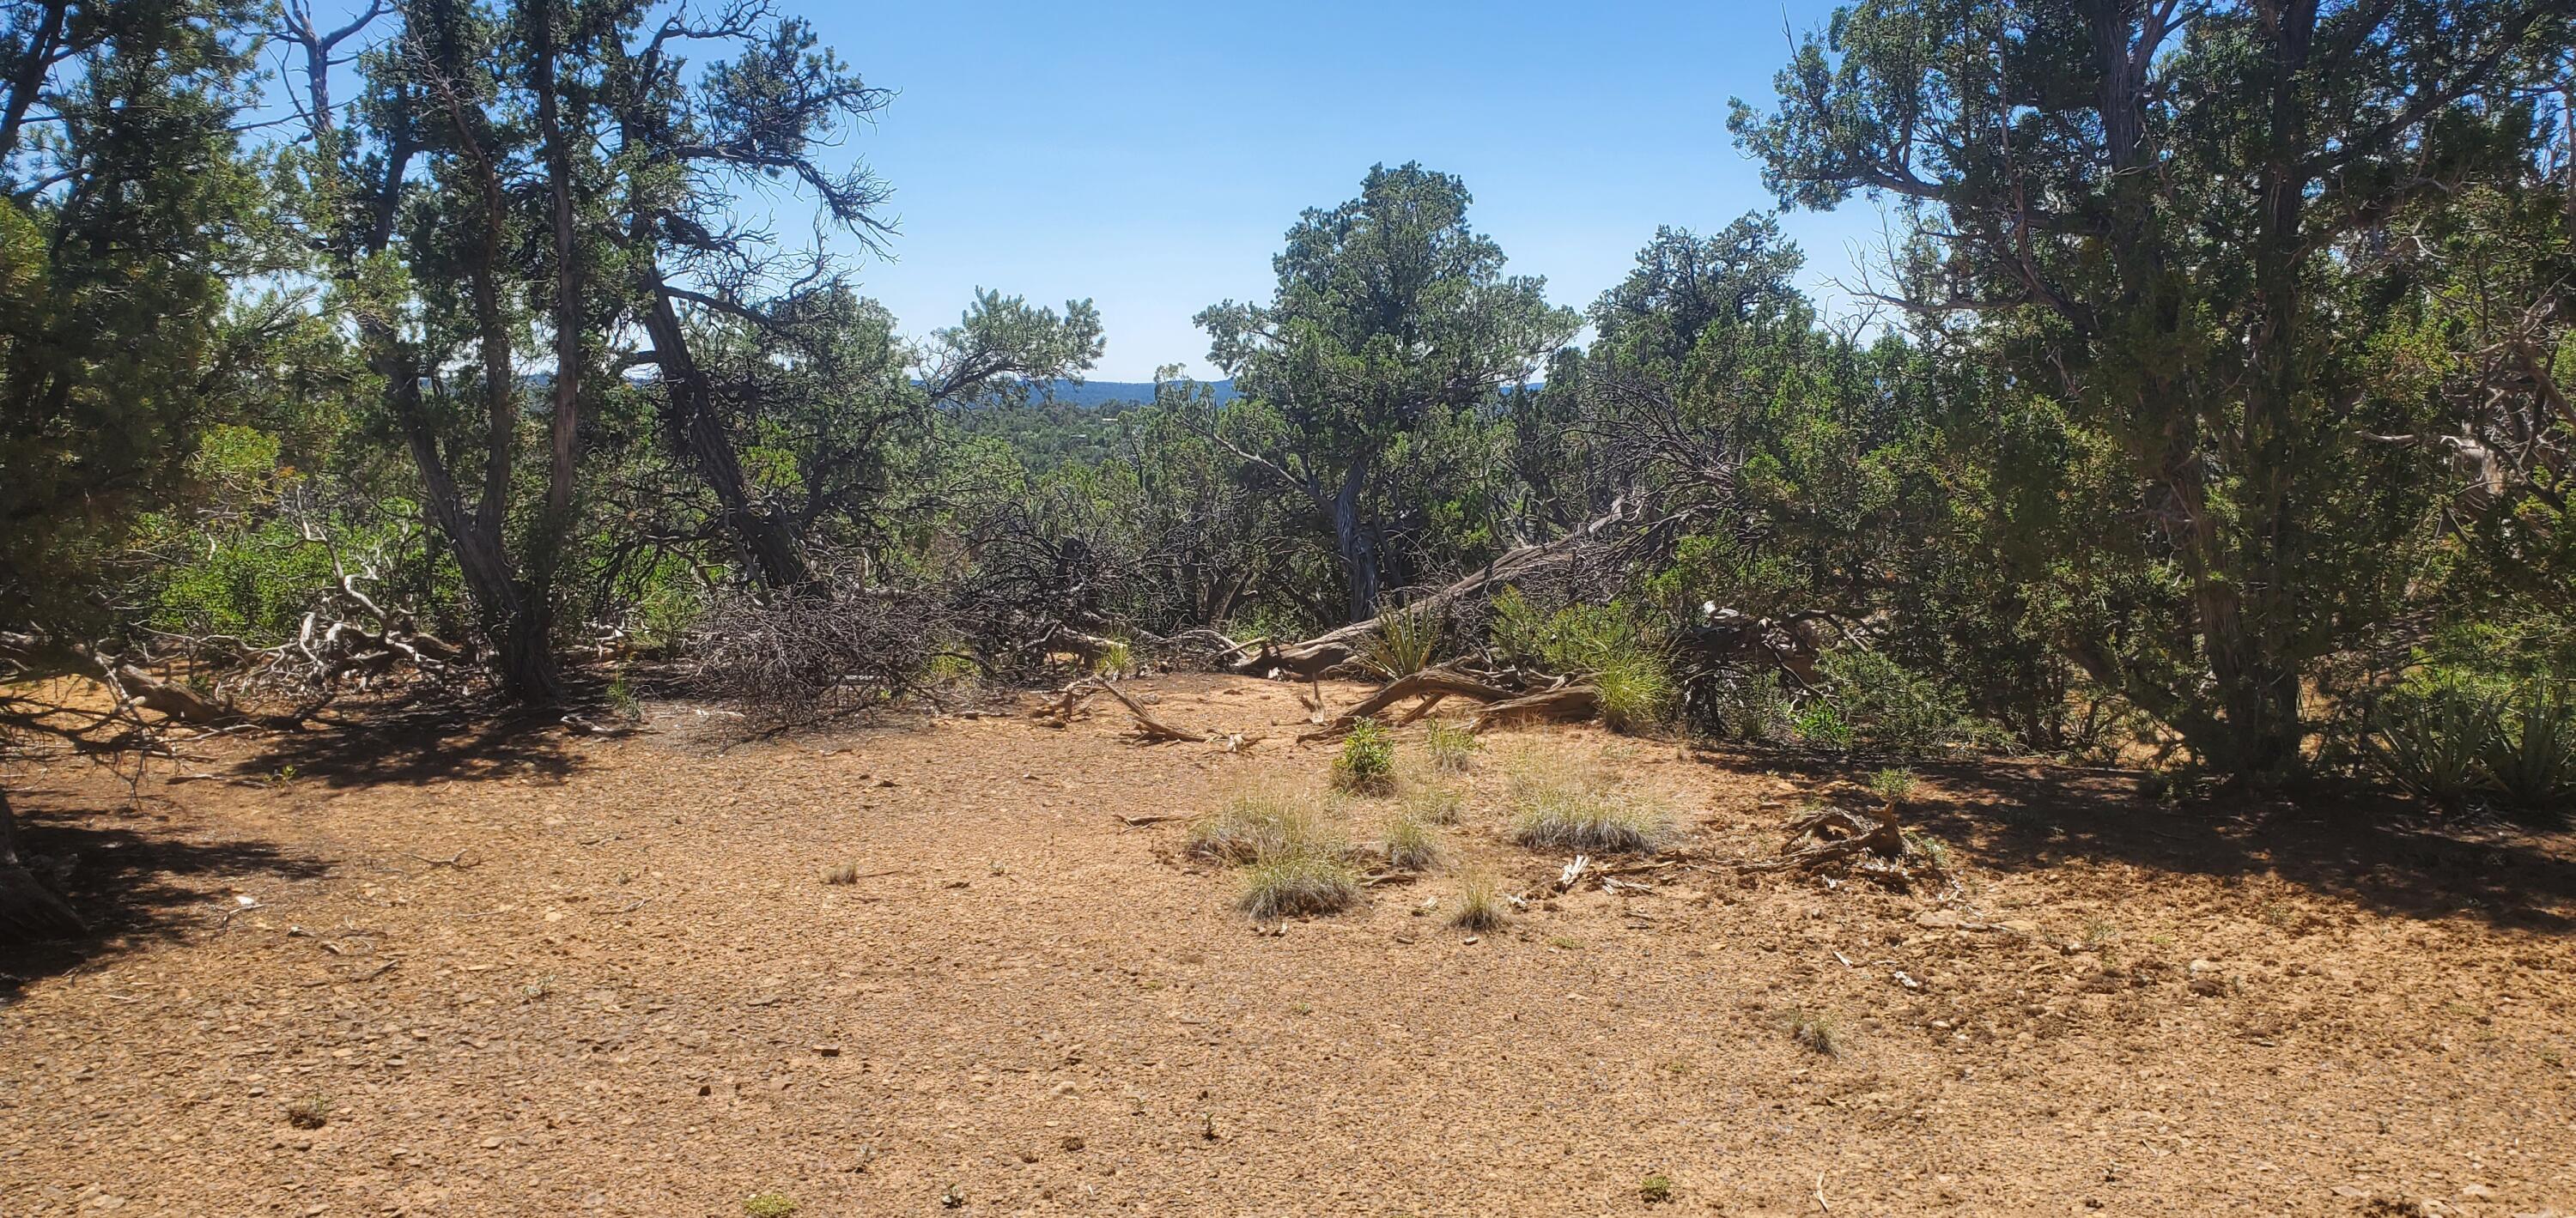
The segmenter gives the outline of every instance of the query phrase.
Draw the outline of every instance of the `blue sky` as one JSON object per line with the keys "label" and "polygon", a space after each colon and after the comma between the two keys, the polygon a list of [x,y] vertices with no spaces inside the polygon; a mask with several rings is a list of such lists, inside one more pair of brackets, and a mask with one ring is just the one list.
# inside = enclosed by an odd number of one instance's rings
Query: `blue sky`
{"label": "blue sky", "polygon": [[[898,91],[892,105],[848,144],[895,187],[893,258],[860,267],[863,285],[917,333],[951,323],[978,285],[1051,303],[1089,296],[1101,307],[1109,346],[1095,379],[1144,380],[1163,362],[1212,376],[1192,314],[1224,298],[1267,298],[1271,258],[1300,209],[1349,199],[1371,163],[1414,161],[1462,176],[1475,197],[1470,221],[1502,243],[1515,273],[1544,275],[1557,303],[1582,306],[1623,275],[1658,223],[1710,230],[1771,201],[1723,126],[1731,94],[1764,104],[1790,49],[1782,29],[1820,26],[1829,4],[1617,3],[1130,4],[880,0],[860,6],[797,6],[869,81]],[[1854,277],[1855,257],[1878,246],[1881,219],[1859,201],[1832,215],[1792,214],[1782,223],[1808,252],[1810,288]]]}

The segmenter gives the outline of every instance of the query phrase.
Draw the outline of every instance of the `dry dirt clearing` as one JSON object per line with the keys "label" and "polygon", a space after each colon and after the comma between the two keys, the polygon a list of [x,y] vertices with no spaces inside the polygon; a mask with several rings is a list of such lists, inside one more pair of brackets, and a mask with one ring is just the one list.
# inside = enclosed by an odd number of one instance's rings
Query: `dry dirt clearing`
{"label": "dry dirt clearing", "polygon": [[[2156,810],[2111,777],[1996,763],[1927,768],[1915,826],[1948,845],[1969,889],[1959,902],[1678,865],[1617,896],[1584,885],[1475,940],[1416,907],[1453,891],[1446,872],[1374,888],[1359,910],[1262,934],[1232,908],[1235,875],[1181,858],[1184,824],[1119,818],[1202,812],[1248,782],[1321,782],[1329,751],[1286,743],[1303,716],[1291,686],[1177,676],[1141,683],[1169,720],[1278,733],[1246,755],[1129,741],[1121,713],[1052,728],[1016,714],[753,741],[682,706],[656,706],[654,733],[611,742],[474,722],[240,741],[188,770],[260,777],[253,783],[145,781],[139,807],[101,770],[64,762],[12,775],[33,851],[55,858],[104,936],[79,952],[0,950],[0,1215],[739,1215],[761,1193],[815,1216],[963,1213],[1332,1214],[2539,1214],[2576,1210],[2576,854],[2567,840],[2489,829],[2444,833],[2290,804]],[[1504,842],[1503,777],[1520,752],[1581,754],[1681,810],[1699,863],[1777,849],[1781,820],[1837,775],[1565,727],[1492,734],[1447,849],[1539,895],[1562,863]],[[1820,1055],[1788,1031],[1821,1016],[1841,1051]],[[1363,841],[1386,805],[1361,802],[1350,816]]]}

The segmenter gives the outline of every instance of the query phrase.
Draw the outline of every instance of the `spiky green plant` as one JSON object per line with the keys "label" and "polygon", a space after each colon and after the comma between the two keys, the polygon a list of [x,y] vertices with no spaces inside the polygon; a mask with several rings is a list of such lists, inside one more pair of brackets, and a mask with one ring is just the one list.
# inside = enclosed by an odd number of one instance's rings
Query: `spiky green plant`
{"label": "spiky green plant", "polygon": [[2504,802],[2518,810],[2563,820],[2576,800],[2576,701],[2571,701],[2564,682],[2552,679],[2529,682],[2517,690],[2509,707],[2498,720],[2480,756],[2481,768]]}
{"label": "spiky green plant", "polygon": [[2458,680],[2443,679],[2392,691],[2374,708],[2363,744],[2370,757],[2393,781],[2427,801],[2451,809],[2462,805],[2482,784],[2482,758],[2492,753],[2501,727],[2485,693]]}
{"label": "spiky green plant", "polygon": [[1382,615],[1376,628],[1362,645],[1362,662],[1371,671],[1383,679],[1391,680],[1425,670],[1436,661],[1444,625],[1436,609],[1425,606],[1395,610]]}

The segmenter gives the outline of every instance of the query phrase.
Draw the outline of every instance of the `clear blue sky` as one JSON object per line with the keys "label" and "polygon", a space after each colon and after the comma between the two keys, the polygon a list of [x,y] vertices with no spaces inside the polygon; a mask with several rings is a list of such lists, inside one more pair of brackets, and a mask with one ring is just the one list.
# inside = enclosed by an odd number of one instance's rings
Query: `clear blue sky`
{"label": "clear blue sky", "polygon": [[[863,284],[916,334],[951,323],[978,285],[1053,303],[1089,296],[1102,310],[1109,348],[1094,379],[1145,380],[1163,362],[1212,376],[1192,314],[1224,298],[1266,298],[1273,282],[1269,260],[1300,209],[1349,199],[1371,163],[1413,160],[1463,177],[1475,197],[1470,221],[1500,241],[1515,273],[1544,275],[1555,302],[1582,307],[1624,274],[1658,223],[1710,230],[1771,201],[1723,126],[1731,94],[1764,104],[1789,50],[1782,23],[1803,32],[1822,23],[1831,6],[1663,2],[1190,4],[881,0],[850,6],[795,5],[869,81],[898,91],[891,105],[848,145],[891,182],[900,228],[890,260],[861,267]],[[1880,214],[1858,202],[1831,216],[1790,215],[1782,223],[1808,252],[1810,288],[1853,277],[1856,256],[1879,243]]]}

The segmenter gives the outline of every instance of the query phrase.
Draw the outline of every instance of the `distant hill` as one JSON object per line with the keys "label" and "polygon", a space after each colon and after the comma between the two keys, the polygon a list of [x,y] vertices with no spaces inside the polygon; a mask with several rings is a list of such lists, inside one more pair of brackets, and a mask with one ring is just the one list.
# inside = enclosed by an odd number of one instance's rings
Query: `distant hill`
{"label": "distant hill", "polygon": [[[1154,399],[1154,385],[1149,382],[1124,382],[1093,380],[1077,383],[1067,380],[1056,380],[1045,385],[1043,396],[1051,396],[1058,402],[1086,409],[1121,403],[1146,404]],[[1219,401],[1229,401],[1235,396],[1230,379],[1204,383],[1213,388]]]}

